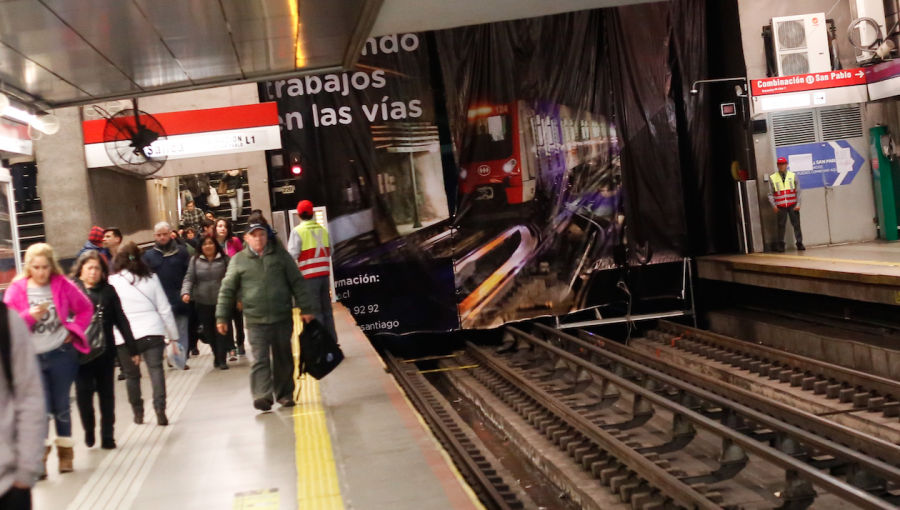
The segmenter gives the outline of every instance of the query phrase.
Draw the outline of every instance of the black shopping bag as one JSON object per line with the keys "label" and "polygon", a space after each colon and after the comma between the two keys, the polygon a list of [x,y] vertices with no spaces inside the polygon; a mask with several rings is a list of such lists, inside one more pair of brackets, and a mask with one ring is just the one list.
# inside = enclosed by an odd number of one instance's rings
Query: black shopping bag
{"label": "black shopping bag", "polygon": [[301,354],[302,373],[307,373],[318,380],[323,378],[338,366],[344,358],[344,356],[336,339],[332,337],[323,325],[318,320],[313,320],[303,326],[299,339]]}

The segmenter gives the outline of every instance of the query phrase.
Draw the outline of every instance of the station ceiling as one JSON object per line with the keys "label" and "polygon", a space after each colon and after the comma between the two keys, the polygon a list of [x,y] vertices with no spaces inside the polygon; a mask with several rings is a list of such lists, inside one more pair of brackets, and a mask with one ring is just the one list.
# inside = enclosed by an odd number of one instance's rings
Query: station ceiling
{"label": "station ceiling", "polygon": [[372,35],[429,30],[641,2],[646,0],[201,0],[0,0],[0,90],[27,102],[51,108],[261,80],[302,73],[335,71],[352,67],[365,39]]}

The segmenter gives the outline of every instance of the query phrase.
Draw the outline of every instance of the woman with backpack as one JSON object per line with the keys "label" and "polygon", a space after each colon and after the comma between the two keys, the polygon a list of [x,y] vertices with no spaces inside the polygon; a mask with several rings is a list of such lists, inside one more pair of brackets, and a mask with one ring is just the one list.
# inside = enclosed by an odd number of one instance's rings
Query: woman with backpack
{"label": "woman with backpack", "polygon": [[228,350],[232,344],[230,336],[217,332],[215,312],[220,287],[226,273],[230,259],[225,253],[222,247],[216,240],[214,236],[206,236],[201,239],[199,253],[191,259],[182,287],[182,299],[186,304],[192,300],[196,303],[196,308],[205,341],[212,348],[214,355],[214,367],[224,370],[228,369],[226,358]]}
{"label": "woman with backpack", "polygon": [[114,376],[116,359],[118,355],[114,332],[114,326],[122,335],[127,356],[120,358],[120,363],[139,365],[140,357],[129,323],[116,290],[108,282],[108,267],[98,252],[90,251],[81,255],[73,266],[71,276],[75,282],[93,303],[95,317],[99,314],[102,321],[102,327],[97,333],[102,334],[105,345],[99,353],[92,352],[88,361],[82,360],[76,380],[76,399],[85,434],[85,443],[89,448],[94,446],[96,439],[95,433],[96,423],[93,400],[95,392],[99,399],[101,419],[101,448],[109,450],[117,448],[114,437],[115,409]]}
{"label": "woman with backpack", "polygon": [[[159,279],[142,260],[140,249],[132,242],[121,247],[113,262],[119,271],[109,278],[109,282],[115,289],[121,300],[123,310],[130,324],[138,351],[147,365],[153,389],[153,404],[157,418],[157,424],[163,426],[168,425],[166,410],[166,386],[163,368],[163,356],[166,345],[179,339],[178,330],[171,306]],[[126,379],[126,388],[136,424],[143,424],[144,410],[140,381],[141,375],[139,366],[131,363],[121,363]],[[131,356],[123,337],[117,334],[116,342],[120,360],[126,360]]]}
{"label": "woman with backpack", "polygon": [[[55,442],[59,459],[59,472],[64,473],[73,471],[74,445],[72,434],[70,392],[79,368],[78,353],[87,353],[91,350],[85,339],[85,332],[93,317],[93,305],[74,283],[64,276],[51,246],[45,243],[39,243],[29,247],[25,253],[23,270],[5,292],[4,303],[19,314],[31,328],[32,340],[40,363],[47,411],[52,416],[56,429],[57,437]],[[52,448],[49,444],[45,447],[43,479],[47,476],[46,463]]]}

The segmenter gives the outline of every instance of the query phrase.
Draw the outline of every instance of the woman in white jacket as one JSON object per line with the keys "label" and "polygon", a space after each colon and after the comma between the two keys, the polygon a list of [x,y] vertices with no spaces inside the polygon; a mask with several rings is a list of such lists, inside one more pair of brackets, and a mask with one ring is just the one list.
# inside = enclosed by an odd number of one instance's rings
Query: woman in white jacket
{"label": "woman in white jacket", "polygon": [[[163,355],[166,344],[178,340],[178,330],[170,304],[158,278],[142,260],[140,250],[133,242],[120,247],[113,264],[119,271],[109,278],[109,282],[115,289],[121,300],[123,310],[128,319],[140,353],[148,368],[153,390],[153,403],[159,425],[166,426],[168,422],[165,412],[166,406],[166,390],[163,366]],[[130,363],[122,363],[122,370],[125,375],[128,397],[133,409],[135,423],[139,424],[143,423],[144,411],[140,382],[140,367]],[[120,349],[124,349],[124,341],[117,333],[116,342]]]}

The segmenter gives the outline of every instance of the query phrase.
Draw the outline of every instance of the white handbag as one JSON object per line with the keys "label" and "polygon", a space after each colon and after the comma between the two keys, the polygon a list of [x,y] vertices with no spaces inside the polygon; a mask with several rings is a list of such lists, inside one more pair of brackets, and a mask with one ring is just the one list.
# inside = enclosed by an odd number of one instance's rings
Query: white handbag
{"label": "white handbag", "polygon": [[209,195],[207,200],[208,206],[215,208],[220,206],[220,201],[217,190],[213,187],[209,187]]}

